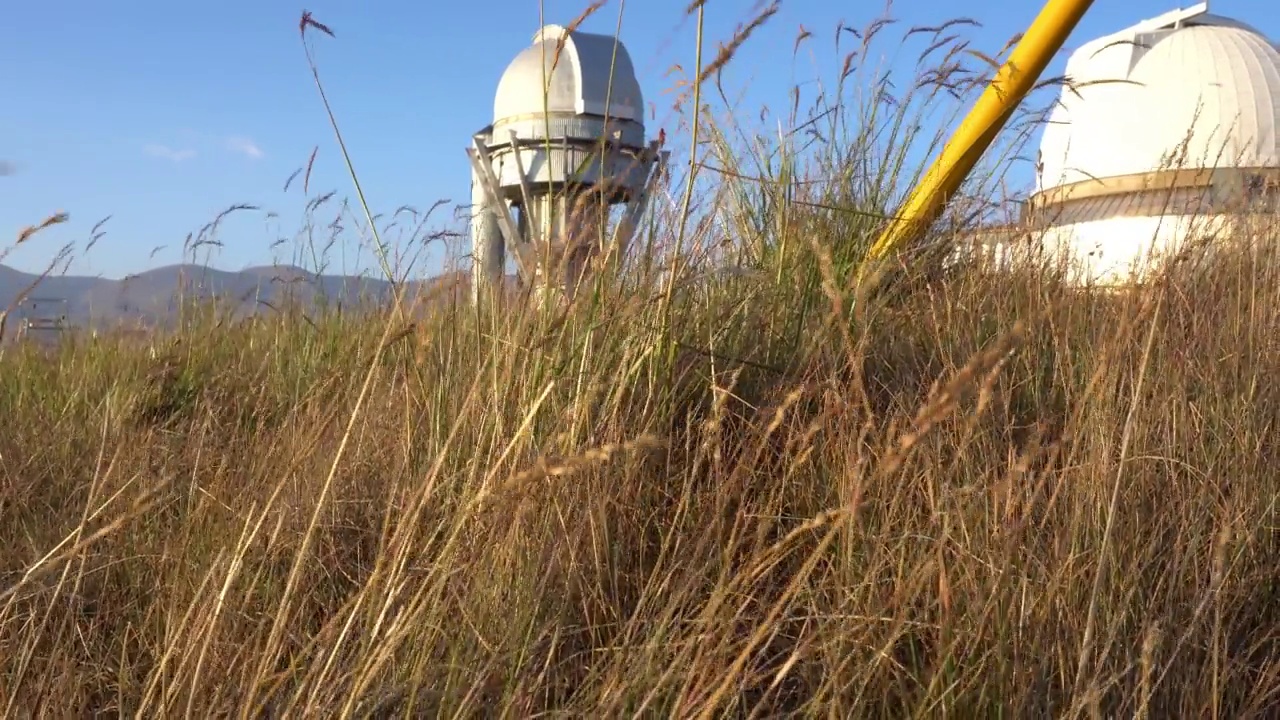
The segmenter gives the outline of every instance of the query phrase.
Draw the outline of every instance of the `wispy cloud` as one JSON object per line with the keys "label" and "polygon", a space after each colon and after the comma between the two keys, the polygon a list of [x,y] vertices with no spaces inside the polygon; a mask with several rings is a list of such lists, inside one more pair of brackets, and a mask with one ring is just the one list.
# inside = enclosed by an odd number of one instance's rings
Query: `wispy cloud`
{"label": "wispy cloud", "polygon": [[261,159],[264,155],[263,151],[252,139],[242,136],[232,136],[227,138],[225,143],[227,148],[232,151],[242,154],[251,159]]}
{"label": "wispy cloud", "polygon": [[166,159],[178,163],[194,158],[197,154],[195,150],[189,149],[177,149],[161,144],[146,144],[143,149],[145,153],[151,156]]}
{"label": "wispy cloud", "polygon": [[185,137],[177,144],[148,143],[142,147],[146,155],[179,163],[193,159],[199,155],[197,147],[206,155],[219,151],[243,156],[252,160],[258,160],[265,157],[265,152],[252,138],[242,135],[229,135],[223,136],[200,133],[193,131],[184,131],[179,134]]}

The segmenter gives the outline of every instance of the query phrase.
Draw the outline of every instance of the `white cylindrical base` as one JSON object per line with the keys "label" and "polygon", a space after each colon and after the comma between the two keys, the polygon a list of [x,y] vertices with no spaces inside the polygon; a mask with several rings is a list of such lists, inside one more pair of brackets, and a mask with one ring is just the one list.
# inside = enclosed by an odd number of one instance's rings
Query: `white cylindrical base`
{"label": "white cylindrical base", "polygon": [[505,260],[505,244],[495,210],[489,206],[487,194],[473,170],[472,175],[472,200],[471,223],[472,257],[473,263],[471,287],[473,303],[478,304],[485,288],[492,290],[503,287],[503,280]]}

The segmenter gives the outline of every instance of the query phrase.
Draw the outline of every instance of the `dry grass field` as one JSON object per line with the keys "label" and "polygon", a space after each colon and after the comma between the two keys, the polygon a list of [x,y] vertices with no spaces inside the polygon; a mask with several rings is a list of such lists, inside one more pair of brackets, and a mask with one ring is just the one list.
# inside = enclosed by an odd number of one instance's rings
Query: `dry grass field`
{"label": "dry grass field", "polygon": [[[0,714],[4,717],[1013,717],[1266,718],[1280,713],[1280,264],[1273,232],[1230,239],[1232,251],[1203,273],[1176,270],[1128,293],[1067,289],[1051,275],[920,263],[888,275],[875,293],[855,295],[851,273],[909,174],[894,131],[907,117],[881,102],[846,109],[817,159],[745,159],[710,182],[750,273],[707,274],[718,226],[680,220],[682,190],[655,217],[630,273],[603,276],[570,307],[541,313],[476,311],[459,299],[365,314],[288,310],[230,323],[213,306],[193,308],[168,335],[74,338],[52,350],[13,345],[0,358]],[[731,132],[712,126],[717,166],[728,168]],[[686,262],[670,266],[671,249],[684,246]]]}

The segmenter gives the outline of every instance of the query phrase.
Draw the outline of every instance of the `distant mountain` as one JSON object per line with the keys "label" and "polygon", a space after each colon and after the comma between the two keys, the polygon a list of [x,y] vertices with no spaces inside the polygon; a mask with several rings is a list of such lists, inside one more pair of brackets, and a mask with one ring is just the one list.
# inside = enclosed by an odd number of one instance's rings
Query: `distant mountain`
{"label": "distant mountain", "polygon": [[[318,275],[294,266],[261,266],[233,272],[192,265],[178,265],[156,268],[118,280],[85,276],[57,275],[43,278],[0,265],[0,310],[13,306],[15,300],[35,284],[23,302],[14,308],[13,318],[44,316],[64,309],[71,325],[98,327],[137,322],[164,325],[175,316],[180,298],[216,298],[235,305],[238,312],[249,314],[296,302],[308,307],[328,306],[351,308],[390,299],[391,284],[385,280],[363,276]],[[407,294],[429,293],[443,300],[467,296],[469,283],[468,273],[455,272],[409,283]]]}

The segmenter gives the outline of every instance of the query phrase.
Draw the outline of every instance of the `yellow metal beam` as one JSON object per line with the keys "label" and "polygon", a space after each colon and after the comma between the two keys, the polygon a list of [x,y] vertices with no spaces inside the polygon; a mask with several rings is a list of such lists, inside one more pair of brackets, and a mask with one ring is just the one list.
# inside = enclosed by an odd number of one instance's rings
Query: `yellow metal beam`
{"label": "yellow metal beam", "polygon": [[1048,0],[1043,8],[931,167],[904,204],[896,219],[871,248],[868,261],[877,260],[923,233],[937,219],[1019,104],[1034,86],[1049,63],[1091,5],[1093,0]]}

